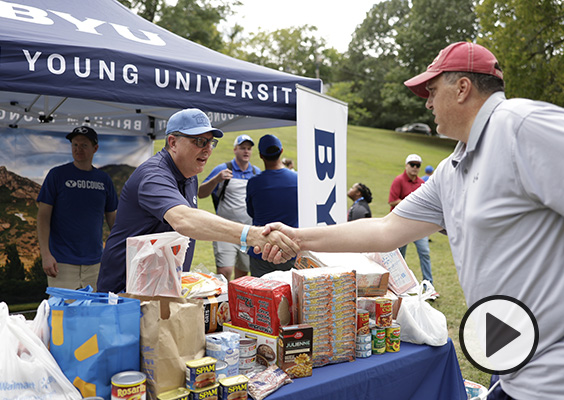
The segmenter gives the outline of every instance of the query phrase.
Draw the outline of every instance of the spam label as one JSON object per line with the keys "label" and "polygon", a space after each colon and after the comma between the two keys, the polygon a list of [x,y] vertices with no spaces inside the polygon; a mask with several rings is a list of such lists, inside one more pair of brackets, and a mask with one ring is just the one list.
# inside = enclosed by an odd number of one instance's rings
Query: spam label
{"label": "spam label", "polygon": [[217,360],[212,357],[204,357],[200,359],[190,361],[186,363],[186,387],[191,390],[198,390],[212,385],[216,383],[216,366]]}
{"label": "spam label", "polygon": [[219,400],[244,400],[248,399],[248,378],[242,374],[222,379],[219,382]]}

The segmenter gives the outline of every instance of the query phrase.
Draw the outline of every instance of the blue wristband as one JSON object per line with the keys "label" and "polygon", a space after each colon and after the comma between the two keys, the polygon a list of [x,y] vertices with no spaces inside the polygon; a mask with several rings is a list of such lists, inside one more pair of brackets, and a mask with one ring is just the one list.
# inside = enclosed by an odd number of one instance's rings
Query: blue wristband
{"label": "blue wristband", "polygon": [[240,239],[241,246],[240,251],[246,253],[247,251],[248,246],[246,241],[247,239],[247,235],[251,226],[249,225],[245,225],[242,231]]}

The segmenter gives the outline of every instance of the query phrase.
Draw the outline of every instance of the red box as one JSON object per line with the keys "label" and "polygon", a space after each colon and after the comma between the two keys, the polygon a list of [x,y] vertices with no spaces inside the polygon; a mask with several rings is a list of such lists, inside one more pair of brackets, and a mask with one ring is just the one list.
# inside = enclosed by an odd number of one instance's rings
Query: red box
{"label": "red box", "polygon": [[292,303],[292,299],[291,288],[289,284],[283,282],[258,278],[250,276],[245,276],[229,282],[228,290],[230,317],[233,325],[254,330],[272,335],[277,335],[281,326],[292,324],[292,315],[291,311]]}

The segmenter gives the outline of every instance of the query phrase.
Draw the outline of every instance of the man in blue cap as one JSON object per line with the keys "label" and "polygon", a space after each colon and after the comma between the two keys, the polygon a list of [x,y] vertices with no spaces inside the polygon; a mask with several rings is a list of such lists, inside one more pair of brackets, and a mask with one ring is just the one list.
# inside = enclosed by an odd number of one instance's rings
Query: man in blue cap
{"label": "man in blue cap", "polygon": [[[247,181],[262,171],[250,163],[254,141],[248,134],[238,135],[234,142],[234,157],[231,161],[217,165],[205,179],[198,190],[198,198],[204,198],[212,194],[217,215],[230,220],[246,224],[252,223],[251,217],[247,214],[245,201]],[[225,276],[229,281],[235,267],[234,279],[247,275],[250,270],[249,263],[249,255],[240,251],[237,244],[213,241],[213,246],[217,272]]]}
{"label": "man in blue cap", "polygon": [[102,258],[97,291],[118,293],[124,291],[126,284],[126,238],[154,233],[174,231],[191,238],[191,242],[186,253],[183,270],[188,271],[192,262],[195,240],[216,240],[233,243],[240,243],[242,251],[246,251],[247,245],[263,248],[266,243],[274,243],[282,249],[272,260],[288,260],[296,255],[296,246],[284,235],[263,237],[261,233],[262,229],[227,220],[206,211],[197,209],[198,174],[202,172],[218,141],[223,135],[222,131],[212,127],[206,114],[197,109],[186,109],[173,114],[167,123],[165,147],[135,170],[122,189],[115,224],[107,241]]}
{"label": "man in blue cap", "polygon": [[[264,225],[272,222],[279,221],[291,227],[298,227],[298,210],[297,173],[285,167],[280,158],[283,151],[282,143],[275,135],[266,134],[259,141],[259,149],[260,157],[264,162],[265,170],[260,174],[250,179],[247,185],[247,194],[246,198],[247,212],[252,218],[254,225]],[[292,268],[295,260],[291,259],[285,263],[278,265],[260,258],[260,256],[250,251],[250,265],[251,275],[257,277],[276,270],[288,270]]]}

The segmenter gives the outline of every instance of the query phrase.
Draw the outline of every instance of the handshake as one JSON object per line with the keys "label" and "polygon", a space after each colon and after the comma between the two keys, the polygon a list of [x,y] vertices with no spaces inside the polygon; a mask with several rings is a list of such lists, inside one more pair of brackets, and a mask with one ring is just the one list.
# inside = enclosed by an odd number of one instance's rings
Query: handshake
{"label": "handshake", "polygon": [[263,227],[253,227],[249,230],[247,242],[254,247],[255,254],[262,254],[262,259],[269,262],[276,264],[284,263],[297,256],[301,249],[299,244],[298,235],[298,229],[293,228],[278,222],[271,223]]}

